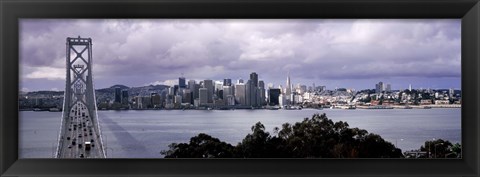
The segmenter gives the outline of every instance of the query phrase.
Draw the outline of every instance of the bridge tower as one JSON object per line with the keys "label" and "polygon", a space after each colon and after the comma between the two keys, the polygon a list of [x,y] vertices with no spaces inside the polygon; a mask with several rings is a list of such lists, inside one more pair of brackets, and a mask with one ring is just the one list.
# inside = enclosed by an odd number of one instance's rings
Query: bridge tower
{"label": "bridge tower", "polygon": [[104,158],[106,157],[98,119],[95,92],[93,84],[92,69],[92,42],[91,38],[81,38],[79,35],[78,38],[66,38],[66,81],[62,117],[57,149],[56,154],[56,158]]}

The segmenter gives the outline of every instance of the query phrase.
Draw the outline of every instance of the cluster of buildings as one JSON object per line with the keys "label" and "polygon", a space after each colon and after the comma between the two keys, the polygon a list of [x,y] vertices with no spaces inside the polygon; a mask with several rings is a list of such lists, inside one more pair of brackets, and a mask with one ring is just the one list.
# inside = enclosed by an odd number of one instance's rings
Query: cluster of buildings
{"label": "cluster of buildings", "polygon": [[[271,84],[265,85],[264,81],[260,80],[257,73],[251,72],[248,80],[239,79],[235,82],[227,78],[222,81],[206,80],[199,81],[193,80],[187,80],[183,77],[178,77],[178,84],[171,86],[160,85],[129,88],[125,86],[120,87],[115,86],[110,88],[96,90],[97,105],[99,109],[258,109],[262,108],[271,109],[332,108],[373,108],[380,106],[394,108],[403,108],[411,106],[461,107],[461,91],[452,89],[413,89],[410,84],[407,90],[392,90],[391,84],[380,82],[376,84],[374,89],[368,89],[357,91],[353,89],[339,88],[332,90],[327,90],[325,86],[308,86],[300,84],[293,85],[288,74],[285,86],[275,87]],[[40,109],[44,110],[53,108],[61,109],[63,102],[63,92],[40,91],[36,92],[21,93],[19,97],[20,110]]]}
{"label": "cluster of buildings", "polygon": [[[201,81],[191,80],[187,81],[183,76],[178,79],[178,84],[161,90],[140,93],[130,97],[128,89],[115,88],[115,92],[113,104],[119,105],[123,109],[256,109],[260,108],[275,109],[299,109],[303,107],[319,108],[332,107],[340,107],[354,108],[368,106],[376,106],[380,105],[387,106],[424,105],[455,105],[459,106],[461,102],[461,91],[452,89],[445,90],[419,89],[414,90],[411,85],[406,90],[392,90],[391,84],[380,82],[375,85],[375,89],[371,89],[356,91],[352,89],[340,88],[333,90],[326,90],[326,86],[309,86],[298,84],[294,87],[288,74],[285,87],[273,87],[273,84],[265,85],[264,81],[260,80],[257,73],[252,72],[248,80],[239,79],[235,83],[230,79],[225,79],[221,81],[205,80]],[[114,110],[119,107],[112,106]]]}
{"label": "cluster of buildings", "polygon": [[189,80],[188,83],[184,77],[178,78],[178,84],[156,92],[144,93],[129,97],[128,93],[128,89],[115,88],[114,104],[121,105],[122,109],[126,106],[131,109],[148,109],[152,108],[167,109],[187,109],[191,108],[200,109],[208,109],[212,108],[219,109],[232,109],[230,108],[243,109],[260,108],[268,106],[275,106],[279,107],[286,106],[290,106],[302,101],[300,94],[306,91],[306,86],[300,86],[295,91],[289,77],[287,77],[287,87],[273,88],[272,84],[267,89],[264,81],[259,79],[258,73],[252,72],[248,80],[238,79],[235,83],[230,79],[224,79],[223,82],[210,80],[209,79],[197,82],[196,80]]}

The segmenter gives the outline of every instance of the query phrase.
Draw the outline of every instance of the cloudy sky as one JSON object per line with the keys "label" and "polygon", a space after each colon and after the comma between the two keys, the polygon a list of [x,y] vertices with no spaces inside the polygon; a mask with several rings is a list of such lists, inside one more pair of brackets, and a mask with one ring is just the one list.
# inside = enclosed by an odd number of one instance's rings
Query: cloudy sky
{"label": "cloudy sky", "polygon": [[235,81],[240,78],[248,79],[250,72],[259,73],[259,79],[276,86],[285,84],[288,71],[293,83],[324,85],[329,89],[339,87],[359,89],[374,88],[379,81],[391,84],[393,89],[406,89],[410,83],[415,88],[460,88],[461,68],[461,21],[457,19],[394,20],[366,19],[357,20],[333,19],[302,20],[296,19],[289,20],[255,19],[244,20],[238,19],[162,19],[156,20],[124,19],[21,19],[20,24],[20,87],[23,91],[50,90],[64,90],[65,82],[65,43],[67,37],[84,37],[93,39],[93,74],[96,88],[103,88],[118,84],[129,86],[141,86],[151,84],[176,84],[178,78],[182,73],[188,79],[201,80],[205,79],[222,80],[227,77]]}

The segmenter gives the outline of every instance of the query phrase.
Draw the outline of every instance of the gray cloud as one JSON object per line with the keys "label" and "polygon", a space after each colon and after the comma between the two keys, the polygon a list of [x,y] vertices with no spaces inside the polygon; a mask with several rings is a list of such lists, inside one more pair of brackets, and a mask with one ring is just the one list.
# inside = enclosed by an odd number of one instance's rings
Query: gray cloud
{"label": "gray cloud", "polygon": [[[101,88],[116,84],[136,86],[155,82],[159,83],[174,79],[184,73],[187,79],[198,79],[247,78],[250,72],[260,73],[260,78],[273,83],[283,85],[288,71],[296,81],[313,82],[326,85],[335,84],[356,88],[373,87],[371,81],[390,80],[395,83],[395,78],[410,80],[413,84],[426,79],[433,82],[429,85],[439,85],[458,88],[460,84],[460,20],[445,19],[431,20],[308,20],[201,20],[165,19],[151,20],[119,19],[100,20],[44,19],[21,19],[20,24],[20,39],[21,87],[31,90],[40,89],[62,88],[64,76],[58,76],[65,65],[65,37],[91,37],[93,41],[94,73],[96,86]],[[351,79],[365,81],[364,84],[351,85]],[[451,85],[444,84],[447,80]]]}

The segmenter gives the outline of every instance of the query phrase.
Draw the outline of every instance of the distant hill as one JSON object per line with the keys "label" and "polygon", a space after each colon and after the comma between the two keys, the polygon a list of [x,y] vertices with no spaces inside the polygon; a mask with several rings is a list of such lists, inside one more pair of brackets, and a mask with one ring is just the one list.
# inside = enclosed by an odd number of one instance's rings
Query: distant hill
{"label": "distant hill", "polygon": [[129,89],[129,87],[124,85],[122,85],[116,84],[118,85],[114,85],[110,87],[110,88],[114,89],[118,87],[119,88],[123,90],[124,89]]}

